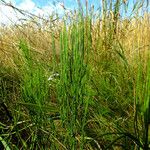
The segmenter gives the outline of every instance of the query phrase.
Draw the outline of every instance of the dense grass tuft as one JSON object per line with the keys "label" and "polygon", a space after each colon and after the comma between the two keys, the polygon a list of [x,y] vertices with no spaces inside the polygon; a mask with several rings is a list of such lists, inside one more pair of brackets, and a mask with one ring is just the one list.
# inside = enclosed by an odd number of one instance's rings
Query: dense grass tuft
{"label": "dense grass tuft", "polygon": [[0,29],[2,34],[0,49],[0,147],[7,149],[28,149],[73,150],[94,150],[98,149],[103,150],[109,149],[116,150],[137,150],[141,149],[145,150],[149,149],[150,139],[150,66],[150,44],[150,28],[149,15],[148,11],[142,11],[142,8],[148,8],[148,1],[143,1],[144,3],[136,1],[134,4],[131,17],[129,14],[130,11],[128,1],[114,0],[107,1],[102,0],[99,11],[94,11],[94,7],[89,8],[87,0],[85,9],[78,0],[79,9],[73,12],[64,15],[64,17],[53,22],[52,21],[55,15],[50,17],[50,27],[43,21],[43,26],[37,28],[34,20],[30,20],[26,25],[14,26]]}

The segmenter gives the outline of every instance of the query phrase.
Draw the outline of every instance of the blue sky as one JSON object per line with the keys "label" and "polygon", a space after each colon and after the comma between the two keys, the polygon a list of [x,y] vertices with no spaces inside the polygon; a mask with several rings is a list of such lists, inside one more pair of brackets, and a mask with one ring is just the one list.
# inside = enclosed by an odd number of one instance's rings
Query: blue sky
{"label": "blue sky", "polygon": [[[50,14],[57,11],[58,14],[62,15],[64,12],[64,10],[62,6],[64,3],[64,5],[67,9],[68,10],[72,10],[75,8],[77,8],[77,0],[5,0],[6,2],[10,2],[16,7],[27,11],[36,15],[44,16],[48,16]],[[0,24],[2,23],[7,24],[8,22],[12,22],[12,21],[16,22],[19,18],[23,17],[21,14],[14,12],[15,11],[1,4],[1,1],[0,3]],[[123,0],[121,1],[126,1],[128,4],[128,10],[126,15],[128,16],[130,16],[133,7],[133,3],[142,1],[140,0]],[[102,0],[88,0],[89,6],[94,5],[95,11],[100,7],[100,4]],[[81,0],[81,1],[84,7],[86,0]],[[124,14],[123,13],[120,15],[125,16],[125,14]],[[149,6],[149,11],[150,9],[150,4]],[[145,0],[146,3],[147,0]]]}
{"label": "blue sky", "polygon": [[[65,7],[71,9],[77,8],[77,0],[12,0],[16,2],[16,5],[20,5],[19,4],[24,2],[25,1],[29,1],[27,2],[31,1],[38,7],[42,8],[46,6],[51,5],[55,3],[57,5],[59,3],[64,3]],[[129,15],[133,7],[134,3],[142,1],[143,0],[124,0],[122,1],[126,1],[127,4],[128,2],[128,13]],[[100,4],[102,0],[88,0],[89,5],[94,5],[95,7],[95,11],[98,7],[99,9]],[[81,1],[84,7],[84,5],[86,0],[81,0]],[[147,0],[145,0],[146,3]]]}
{"label": "blue sky", "polygon": [[[32,0],[36,5],[41,7],[46,5],[52,0]],[[24,1],[22,0],[15,0],[17,4],[22,3]]]}
{"label": "blue sky", "polygon": [[[40,7],[47,5],[47,4],[55,2],[55,3],[60,2],[65,3],[65,5],[72,7],[72,5],[76,5],[77,4],[76,0],[32,0],[33,2],[37,4],[37,6],[41,6]],[[96,4],[97,3],[98,5],[99,1],[100,0],[88,0],[90,4],[91,2],[92,4],[95,3]],[[17,4],[18,4],[24,1],[22,0],[15,0]],[[86,0],[81,0],[82,2]]]}
{"label": "blue sky", "polygon": [[[56,5],[58,3],[64,3],[66,7],[71,8],[77,7],[77,0],[6,0],[4,1],[8,2],[10,1],[15,2],[16,5],[18,5],[25,2],[26,1],[31,2],[31,1],[38,7],[43,7],[49,5],[49,4],[53,4],[55,1]],[[94,4],[96,7],[100,5],[100,1],[103,1],[101,0],[88,0],[89,5],[90,4]],[[129,3],[129,7],[132,7],[134,2],[139,1],[139,2],[142,0],[122,0],[127,2]],[[84,4],[86,0],[82,0],[80,1]]]}
{"label": "blue sky", "polygon": [[[61,15],[64,13],[63,5],[65,6],[66,10],[66,11],[70,12],[69,11],[77,8],[77,0],[6,0],[4,1],[8,3],[11,2],[11,4],[20,9],[25,10],[33,14],[40,16],[48,16],[53,13],[57,11],[58,14]],[[23,18],[23,16],[15,11],[9,7],[3,6],[0,0],[0,24],[7,24],[12,22],[16,22],[21,18]],[[100,0],[89,0],[89,4],[98,4],[98,1]],[[86,0],[81,0],[84,5],[85,1]]]}

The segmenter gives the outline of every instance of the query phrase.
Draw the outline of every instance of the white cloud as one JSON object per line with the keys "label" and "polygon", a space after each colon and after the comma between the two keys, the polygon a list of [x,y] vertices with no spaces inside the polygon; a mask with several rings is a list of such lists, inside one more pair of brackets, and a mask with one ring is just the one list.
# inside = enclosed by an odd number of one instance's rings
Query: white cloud
{"label": "white cloud", "polygon": [[[15,4],[17,2],[14,0],[3,0],[7,3]],[[0,3],[2,3],[1,1]]]}
{"label": "white cloud", "polygon": [[[57,3],[56,6],[55,6],[50,3],[45,6],[44,5],[41,9],[37,7],[36,3],[35,3],[31,0],[23,0],[18,4],[17,5],[15,0],[5,0],[5,2],[10,3],[17,8],[24,10],[36,15],[44,17],[45,15],[45,17],[53,13],[54,12],[56,12],[61,15],[64,11],[62,3]],[[12,23],[16,23],[19,19],[24,18],[25,18],[22,14],[16,11],[10,7],[8,6],[3,5],[5,4],[0,3],[0,24],[7,24],[7,25]]]}
{"label": "white cloud", "polygon": [[[14,9],[10,7],[5,5],[5,4],[1,2],[0,5],[0,25],[3,24],[8,25],[14,23],[15,23],[22,17],[24,16],[22,15],[18,12],[14,10]],[[9,3],[16,7],[18,7],[16,4],[15,0],[5,0],[5,1],[8,5]]]}
{"label": "white cloud", "polygon": [[59,2],[55,5],[55,6],[50,3],[48,5],[44,6],[40,9],[36,7],[33,12],[34,14],[42,16],[48,16],[50,14],[56,13],[56,12],[60,15],[62,15],[64,12],[63,4]]}
{"label": "white cloud", "polygon": [[[0,4],[0,23],[3,24],[8,24],[6,23],[10,24],[12,21],[16,21],[17,18],[15,17],[16,15],[13,9],[7,6],[5,6],[2,4]],[[15,3],[14,2],[10,3],[14,5]],[[7,2],[9,2],[8,0]]]}
{"label": "white cloud", "polygon": [[42,16],[46,16],[44,17],[48,16],[48,15],[53,13],[54,11],[54,10],[53,6],[49,5],[42,7],[41,9],[36,7],[32,13],[34,13],[35,15]]}
{"label": "white cloud", "polygon": [[31,12],[36,8],[36,4],[31,0],[24,0],[23,2],[22,0],[22,4],[21,2],[17,7],[23,10],[25,10]]}

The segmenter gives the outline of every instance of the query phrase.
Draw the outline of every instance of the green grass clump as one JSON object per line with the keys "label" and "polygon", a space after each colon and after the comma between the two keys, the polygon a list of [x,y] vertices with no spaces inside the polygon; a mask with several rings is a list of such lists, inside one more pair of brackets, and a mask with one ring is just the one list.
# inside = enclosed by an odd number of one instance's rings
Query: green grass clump
{"label": "green grass clump", "polygon": [[[48,31],[44,31],[45,28],[38,29],[34,26],[31,28],[22,25],[22,29],[19,27],[14,27],[12,32],[3,29],[3,39],[1,39],[0,51],[0,147],[7,149],[56,150],[98,150],[96,149],[105,150],[148,150],[150,142],[150,130],[149,126],[150,122],[150,66],[149,49],[150,51],[149,38],[150,33],[149,24],[149,13],[142,14],[142,10],[148,2],[144,1],[139,2],[135,0],[131,16],[129,13],[129,1],[121,0],[102,0],[98,12],[94,11],[94,7],[89,7],[87,0],[86,3],[86,8],[82,7],[80,0],[78,0],[79,9],[66,14],[63,18],[51,23]],[[27,25],[33,25],[32,19]],[[48,24],[43,22],[44,28]],[[53,20],[54,16],[49,19]]]}
{"label": "green grass clump", "polygon": [[[61,37],[61,47],[60,76],[60,81],[58,87],[58,98],[60,106],[60,112],[62,121],[62,125],[66,130],[65,136],[64,137],[64,141],[67,146],[67,149],[77,149],[77,147],[83,148],[85,141],[85,136],[84,127],[86,123],[87,119],[88,106],[89,102],[89,96],[87,87],[88,77],[89,79],[88,62],[88,55],[90,48],[90,43],[88,42],[92,42],[87,38],[90,36],[90,32],[89,25],[91,24],[86,24],[86,28],[84,28],[85,24],[84,18],[82,18],[81,14],[79,14],[79,18],[77,23],[73,22],[71,22],[71,26],[69,30],[68,30],[65,22],[62,30]],[[87,32],[85,36],[85,31],[87,27],[88,33]]]}

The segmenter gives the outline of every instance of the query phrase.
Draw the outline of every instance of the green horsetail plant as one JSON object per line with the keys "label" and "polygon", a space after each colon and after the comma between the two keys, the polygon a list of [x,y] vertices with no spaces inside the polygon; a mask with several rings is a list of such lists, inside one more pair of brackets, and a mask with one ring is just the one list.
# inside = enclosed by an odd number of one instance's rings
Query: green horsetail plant
{"label": "green horsetail plant", "polygon": [[53,58],[52,60],[53,62],[53,72],[57,71],[56,70],[57,65],[56,56],[56,51],[55,42],[54,33],[52,33],[52,46],[53,56],[52,54]]}
{"label": "green horsetail plant", "polygon": [[[23,53],[24,63],[22,70],[22,86],[21,84],[22,92],[22,97],[25,103],[31,104],[32,106],[33,107],[29,108],[30,112],[29,110],[30,114],[32,111],[33,115],[33,116],[37,114],[42,113],[42,106],[44,103],[45,98],[46,100],[47,93],[47,89],[46,84],[44,80],[44,74],[42,68],[43,67],[38,66],[38,63],[35,64],[35,63],[32,58],[31,51],[28,46],[26,42],[22,41],[20,43],[20,49],[21,49]],[[34,109],[32,104],[33,104],[36,106]]]}
{"label": "green horsetail plant", "polygon": [[[135,98],[135,108],[136,106],[134,121],[134,133],[131,132],[123,129],[119,130],[119,127],[118,130],[117,128],[118,132],[110,133],[106,133],[103,135],[100,136],[112,135],[113,134],[119,136],[110,143],[111,144],[106,145],[105,149],[110,149],[111,146],[115,145],[120,139],[124,139],[129,140],[133,142],[135,147],[136,148],[140,150],[148,150],[150,147],[149,148],[150,140],[150,59],[147,60],[146,64],[142,64],[144,63],[142,61],[138,59],[137,67],[137,71],[135,79],[136,79]],[[125,146],[127,146],[127,142]]]}
{"label": "green horsetail plant", "polygon": [[[146,70],[144,73],[144,65],[139,61],[138,65],[138,69],[136,83],[136,93],[135,102],[136,106],[135,119],[135,133],[137,137],[143,144],[143,148],[144,150],[149,149],[150,140],[149,137],[150,131],[149,125],[150,127],[150,60],[147,60],[146,66]],[[139,124],[137,120],[142,117],[142,128],[143,136],[141,137],[140,135]]]}
{"label": "green horsetail plant", "polygon": [[144,124],[143,133],[143,137],[144,149],[149,149],[150,139],[149,135],[150,133],[149,129],[150,131],[150,59],[149,59],[146,66],[146,70],[145,81],[143,84],[143,102],[144,100],[143,105],[143,109],[142,113],[143,111]]}
{"label": "green horsetail plant", "polygon": [[64,143],[66,144],[68,149],[75,150],[79,147],[83,150],[85,140],[84,139],[85,135],[84,130],[84,126],[86,122],[86,117],[88,110],[88,105],[89,101],[88,90],[86,85],[88,81],[88,57],[91,44],[90,35],[91,34],[90,27],[90,19],[87,18],[85,22],[85,20],[80,10],[79,16],[78,14],[77,17],[78,19],[71,22],[71,26],[69,29],[67,25],[65,20],[61,35],[61,64],[60,81],[58,90],[60,106],[60,111],[62,122],[62,124],[66,131]]}
{"label": "green horsetail plant", "polygon": [[33,60],[33,55],[31,52],[31,51],[26,42],[22,41],[21,41],[19,46],[22,52],[24,63],[21,70],[21,77],[22,75],[21,83],[21,93],[22,103],[19,103],[24,106],[29,114],[29,118],[30,117],[32,122],[33,122],[34,132],[32,139],[33,144],[31,144],[31,148],[37,148],[37,146],[36,142],[45,142],[46,138],[45,138],[43,130],[46,130],[47,120],[46,116],[45,115],[47,111],[51,112],[51,110],[50,109],[45,107],[47,103],[48,97],[48,82],[46,77],[45,74],[43,66],[41,64],[35,60]]}

